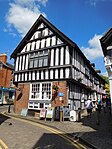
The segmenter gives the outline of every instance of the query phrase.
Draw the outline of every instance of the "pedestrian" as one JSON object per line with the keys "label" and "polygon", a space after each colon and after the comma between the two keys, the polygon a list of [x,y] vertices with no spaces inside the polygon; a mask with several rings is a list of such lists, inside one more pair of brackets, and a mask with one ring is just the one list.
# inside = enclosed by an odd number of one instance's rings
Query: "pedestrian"
{"label": "pedestrian", "polygon": [[107,104],[107,106],[110,116],[111,114],[111,102],[109,97]]}
{"label": "pedestrian", "polygon": [[87,109],[87,116],[91,118],[92,111],[93,107],[93,103],[90,97],[89,97],[85,104]]}
{"label": "pedestrian", "polygon": [[100,125],[100,119],[101,107],[101,99],[98,99],[96,102],[96,109],[97,115],[97,119],[96,122],[97,120],[96,124],[99,125]]}
{"label": "pedestrian", "polygon": [[104,99],[103,104],[103,110],[105,114],[106,112],[106,101]]}

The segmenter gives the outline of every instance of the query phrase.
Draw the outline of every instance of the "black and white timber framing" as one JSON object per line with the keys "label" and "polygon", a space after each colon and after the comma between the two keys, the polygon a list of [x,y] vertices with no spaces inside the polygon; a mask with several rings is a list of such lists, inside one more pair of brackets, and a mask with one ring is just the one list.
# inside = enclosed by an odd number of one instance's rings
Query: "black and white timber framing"
{"label": "black and white timber framing", "polygon": [[[98,94],[101,95],[105,93],[104,88],[104,81],[97,73],[94,68],[81,51],[76,44],[60,31],[45,18],[41,15],[40,16],[20,43],[14,51],[11,56],[12,59],[13,57],[15,61],[14,76],[14,82],[15,84],[20,83],[25,83],[46,82],[59,81],[66,80],[68,84],[68,103],[75,107],[76,110],[79,104],[83,97],[86,100],[89,95],[90,95],[95,99]],[[76,101],[76,103],[73,102]]]}

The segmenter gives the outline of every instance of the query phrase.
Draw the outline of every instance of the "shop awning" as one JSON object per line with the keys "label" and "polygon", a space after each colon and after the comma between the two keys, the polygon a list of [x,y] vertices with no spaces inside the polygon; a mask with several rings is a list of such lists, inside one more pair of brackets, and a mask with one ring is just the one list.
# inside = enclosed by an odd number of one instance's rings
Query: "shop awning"
{"label": "shop awning", "polygon": [[10,89],[6,88],[2,88],[3,91],[8,91]]}

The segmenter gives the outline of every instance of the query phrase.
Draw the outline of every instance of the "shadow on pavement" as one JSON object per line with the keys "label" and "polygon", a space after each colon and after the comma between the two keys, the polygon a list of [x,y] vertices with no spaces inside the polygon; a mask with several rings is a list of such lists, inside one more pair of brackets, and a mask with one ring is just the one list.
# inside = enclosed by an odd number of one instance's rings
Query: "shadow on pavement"
{"label": "shadow on pavement", "polygon": [[0,113],[0,125],[3,123],[9,123],[7,124],[12,125],[12,123],[8,122],[6,122],[7,119],[11,119],[9,118],[11,117],[5,116],[4,115]]}
{"label": "shadow on pavement", "polygon": [[61,137],[60,138],[59,134],[45,133],[41,136],[41,137],[32,148],[33,149],[75,149],[76,147]]}
{"label": "shadow on pavement", "polygon": [[99,116],[99,117],[100,122],[98,126],[97,124],[97,120],[98,116],[96,111],[95,110],[92,114],[92,117],[90,118],[85,115],[83,117],[81,120],[82,124],[82,126],[87,126],[88,128],[88,132],[86,132],[80,137],[83,138],[85,140],[89,141],[89,143],[94,144],[99,147],[97,148],[100,149],[112,149],[112,116],[108,113],[110,112],[105,113],[102,111],[104,110],[102,110]]}

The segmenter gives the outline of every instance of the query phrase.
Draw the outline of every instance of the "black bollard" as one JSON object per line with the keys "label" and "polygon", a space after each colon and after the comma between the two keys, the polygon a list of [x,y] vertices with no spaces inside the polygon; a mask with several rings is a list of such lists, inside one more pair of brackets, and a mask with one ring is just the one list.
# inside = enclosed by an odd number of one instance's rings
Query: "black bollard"
{"label": "black bollard", "polygon": [[10,113],[10,104],[8,108],[8,113]]}

